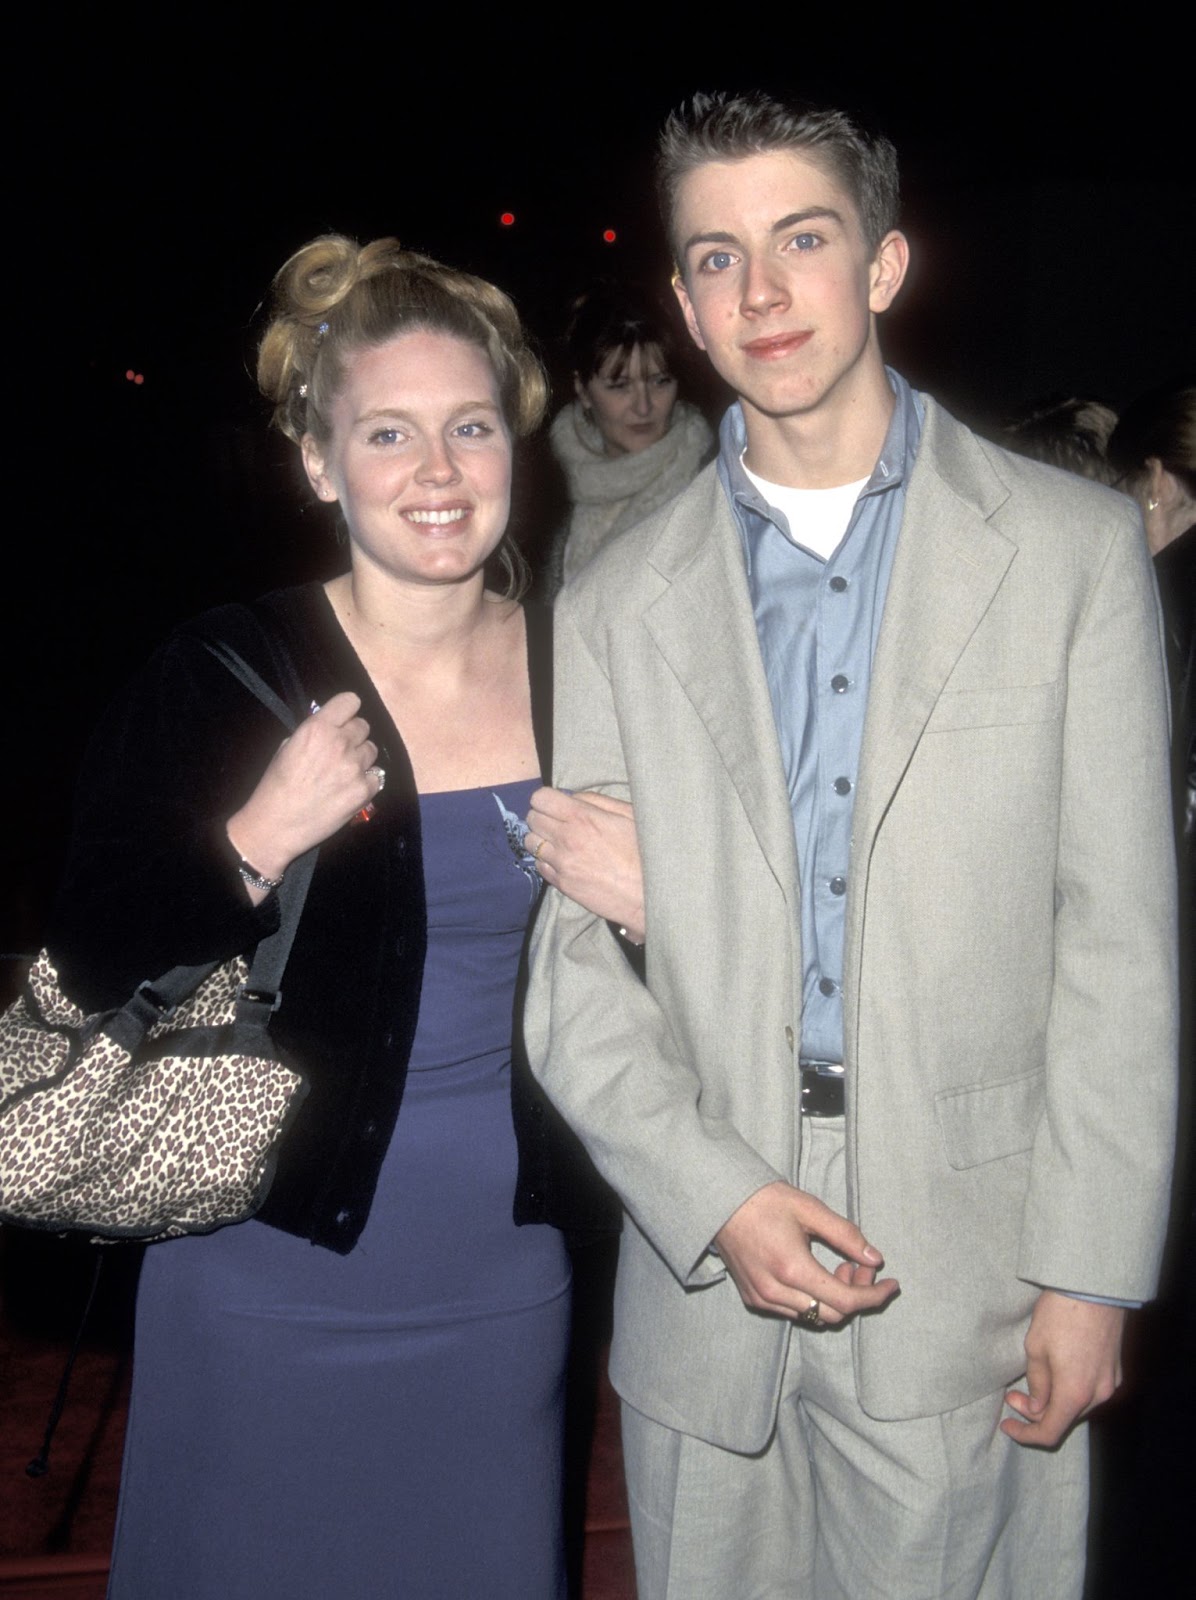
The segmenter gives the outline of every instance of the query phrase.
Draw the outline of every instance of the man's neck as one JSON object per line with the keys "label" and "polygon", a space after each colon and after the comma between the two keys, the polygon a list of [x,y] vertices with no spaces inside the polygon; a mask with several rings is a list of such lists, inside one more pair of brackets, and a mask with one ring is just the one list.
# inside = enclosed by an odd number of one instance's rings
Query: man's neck
{"label": "man's neck", "polygon": [[760,477],[772,483],[797,488],[831,488],[868,478],[876,465],[893,414],[895,398],[878,353],[851,385],[841,384],[812,410],[780,417],[757,411],[748,400],[741,399],[747,437],[746,464]]}

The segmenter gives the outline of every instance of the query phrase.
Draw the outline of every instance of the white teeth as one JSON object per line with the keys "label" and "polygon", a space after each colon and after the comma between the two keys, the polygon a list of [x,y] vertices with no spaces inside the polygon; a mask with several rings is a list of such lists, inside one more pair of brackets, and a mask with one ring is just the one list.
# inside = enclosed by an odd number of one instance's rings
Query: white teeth
{"label": "white teeth", "polygon": [[463,519],[467,514],[466,508],[454,508],[443,510],[412,510],[406,513],[409,520],[419,524],[446,525]]}

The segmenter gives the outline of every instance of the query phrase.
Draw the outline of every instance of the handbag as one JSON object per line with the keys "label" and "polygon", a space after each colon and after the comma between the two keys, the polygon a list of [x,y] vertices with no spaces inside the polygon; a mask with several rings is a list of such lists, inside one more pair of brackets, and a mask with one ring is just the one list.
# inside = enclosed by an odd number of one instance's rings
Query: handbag
{"label": "handbag", "polygon": [[[251,965],[243,956],[199,966],[179,966],[141,984],[123,1006],[88,1016],[63,993],[51,955],[43,949],[34,961],[22,994],[0,1018],[0,1221],[52,1232],[84,1230],[102,1240],[154,1240],[207,1231],[247,1218],[262,1205],[274,1175],[278,1140],[308,1092],[301,1073],[275,1046],[268,1030],[318,854],[314,848],[291,865],[279,890],[280,927],[258,944]],[[298,719],[283,700],[227,644],[205,640],[206,647],[292,731]]]}

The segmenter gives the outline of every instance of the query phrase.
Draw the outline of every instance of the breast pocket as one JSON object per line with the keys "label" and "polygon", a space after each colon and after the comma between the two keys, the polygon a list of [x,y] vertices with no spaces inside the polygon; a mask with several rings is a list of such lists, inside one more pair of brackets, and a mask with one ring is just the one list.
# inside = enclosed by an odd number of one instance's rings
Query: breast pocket
{"label": "breast pocket", "polygon": [[943,691],[926,725],[927,733],[961,729],[1023,725],[1054,721],[1058,713],[1060,696],[1057,682],[1038,684]]}

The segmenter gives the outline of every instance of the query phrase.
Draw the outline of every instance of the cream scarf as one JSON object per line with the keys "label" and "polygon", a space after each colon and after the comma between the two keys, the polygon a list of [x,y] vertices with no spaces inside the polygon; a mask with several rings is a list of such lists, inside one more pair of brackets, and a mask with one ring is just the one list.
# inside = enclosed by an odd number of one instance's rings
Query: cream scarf
{"label": "cream scarf", "polygon": [[560,411],[550,427],[550,446],[565,475],[573,505],[567,529],[557,536],[550,562],[555,589],[576,574],[605,543],[646,518],[689,485],[714,443],[712,432],[697,407],[679,400],[673,410],[670,428],[660,440],[639,453],[610,457],[603,454],[603,439],[598,429],[575,400]]}

